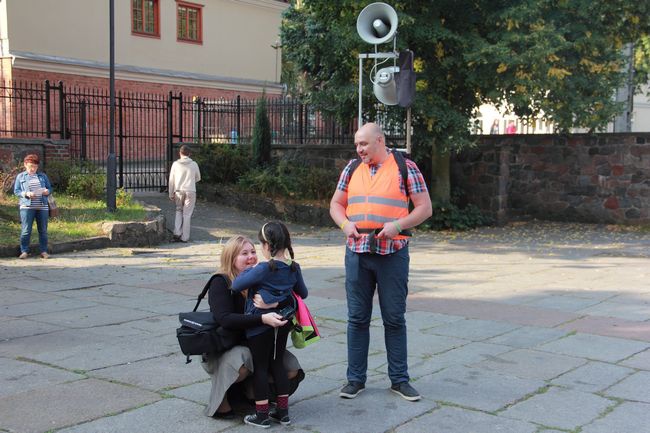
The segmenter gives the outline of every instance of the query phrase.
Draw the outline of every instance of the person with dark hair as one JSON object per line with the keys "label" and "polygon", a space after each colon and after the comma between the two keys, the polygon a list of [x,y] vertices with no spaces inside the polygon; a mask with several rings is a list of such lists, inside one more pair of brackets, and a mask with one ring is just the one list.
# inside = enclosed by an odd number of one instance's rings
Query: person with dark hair
{"label": "person with dark hair", "polygon": [[[374,123],[368,123],[359,128],[354,137],[354,142],[359,159],[350,161],[342,173],[330,203],[330,215],[348,239],[345,259],[346,278],[345,285],[348,310],[348,325],[347,330],[348,354],[347,383],[338,394],[343,398],[354,398],[365,389],[371,318],[374,294],[377,290],[383,325],[391,391],[410,401],[420,400],[421,396],[409,383],[407,356],[407,331],[405,317],[409,270],[408,229],[417,226],[432,215],[432,205],[424,179],[415,162],[404,158],[387,148],[384,134],[380,126]],[[405,171],[400,168],[400,160],[405,160]],[[409,199],[413,204],[413,209],[409,212]]]}
{"label": "person with dark hair", "polygon": [[19,207],[21,222],[20,249],[21,251],[19,258],[24,259],[28,257],[32,229],[34,220],[36,221],[39,238],[40,257],[44,259],[49,258],[48,249],[48,236],[47,231],[49,214],[48,197],[52,190],[51,184],[46,174],[38,171],[40,161],[38,154],[29,154],[24,159],[24,164],[25,170],[17,175],[14,187],[14,194],[19,197]]}
{"label": "person with dark hair", "polygon": [[174,201],[176,206],[174,232],[174,241],[188,242],[190,237],[191,217],[193,213],[196,201],[196,183],[201,180],[200,170],[196,162],[190,159],[190,147],[183,144],[180,148],[180,158],[173,163],[170,172],[168,190],[170,200]]}
{"label": "person with dark hair", "polygon": [[[253,299],[262,309],[266,309],[264,314],[244,314],[246,298],[242,293],[234,293],[231,289],[231,282],[243,271],[256,265],[258,261],[255,247],[249,238],[238,235],[228,240],[222,249],[218,273],[224,278],[212,278],[208,294],[210,309],[217,323],[227,329],[240,332],[241,341],[234,347],[220,354],[204,355],[201,365],[211,377],[211,388],[209,400],[204,412],[208,416],[218,419],[232,419],[236,416],[235,411],[249,411],[254,396],[253,387],[253,374],[254,368],[252,355],[244,334],[244,330],[265,324],[271,327],[282,327],[288,323],[278,314],[270,310],[274,305],[265,305],[258,294]],[[290,351],[285,350],[283,361],[289,383],[289,395],[295,391],[304,377],[304,372],[297,359]],[[270,398],[274,399],[275,393],[273,387],[270,383]]]}
{"label": "person with dark hair", "polygon": [[[244,271],[233,280],[232,287],[233,292],[242,292],[247,289],[246,314],[256,315],[267,313],[271,311],[280,312],[289,307],[295,309],[295,302],[292,291],[304,299],[308,294],[299,265],[293,261],[294,257],[289,231],[284,224],[278,221],[273,221],[263,225],[258,236],[262,246],[262,252],[267,261]],[[291,327],[289,319],[286,325],[274,328],[265,324],[245,330],[253,358],[254,372],[254,388],[256,411],[255,415],[247,415],[243,420],[247,424],[268,429],[271,420],[286,425],[290,424],[288,409],[289,384],[283,361],[287,340]],[[269,371],[273,378],[277,391],[276,407],[273,412],[269,412]],[[274,309],[259,308],[255,303],[255,295],[260,296],[264,304],[278,304]],[[285,257],[288,251],[290,258]]]}

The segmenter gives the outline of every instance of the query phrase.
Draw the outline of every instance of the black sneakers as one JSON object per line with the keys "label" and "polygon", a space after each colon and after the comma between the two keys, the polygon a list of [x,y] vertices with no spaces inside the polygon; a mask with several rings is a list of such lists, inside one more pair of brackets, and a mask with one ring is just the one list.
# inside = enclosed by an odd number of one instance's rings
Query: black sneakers
{"label": "black sneakers", "polygon": [[405,399],[409,401],[417,401],[421,399],[420,394],[407,382],[402,382],[402,383],[391,385],[391,391],[399,395]]}
{"label": "black sneakers", "polygon": [[244,420],[245,424],[257,427],[264,428],[270,428],[271,424],[270,418],[268,416],[264,417],[260,417],[258,413],[251,415],[245,415]]}
{"label": "black sneakers", "polygon": [[281,424],[282,425],[290,425],[291,422],[286,409],[283,414],[282,411],[276,408],[276,409],[270,411],[269,416],[270,420]]}
{"label": "black sneakers", "polygon": [[341,390],[339,394],[340,397],[350,399],[354,398],[365,389],[365,385],[361,383],[357,382],[351,382],[353,381],[347,383]]}

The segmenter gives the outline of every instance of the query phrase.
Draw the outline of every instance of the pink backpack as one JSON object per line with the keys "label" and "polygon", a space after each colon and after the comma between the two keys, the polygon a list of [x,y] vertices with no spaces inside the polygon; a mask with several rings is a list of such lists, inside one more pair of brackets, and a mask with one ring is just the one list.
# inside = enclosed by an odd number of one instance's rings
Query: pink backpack
{"label": "pink backpack", "polygon": [[292,319],[294,324],[293,330],[291,332],[291,338],[294,348],[300,349],[312,344],[320,340],[320,335],[315,322],[306,305],[302,299],[294,292],[293,294],[296,301],[296,310],[295,317]]}

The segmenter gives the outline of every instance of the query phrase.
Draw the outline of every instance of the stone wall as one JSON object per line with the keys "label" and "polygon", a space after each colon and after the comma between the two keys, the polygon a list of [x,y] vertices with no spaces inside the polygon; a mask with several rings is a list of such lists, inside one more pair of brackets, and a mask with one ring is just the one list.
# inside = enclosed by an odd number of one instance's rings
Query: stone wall
{"label": "stone wall", "polygon": [[[451,163],[451,185],[463,191],[465,201],[476,205],[502,224],[513,218],[535,218],[567,221],[605,223],[650,224],[650,133],[609,134],[577,134],[566,136],[536,134],[487,136],[480,137],[476,148],[453,155]],[[341,169],[347,161],[355,156],[354,146],[350,144],[321,146],[273,146],[274,156],[297,156],[310,166]]]}
{"label": "stone wall", "polygon": [[454,156],[452,163],[452,184],[462,189],[467,195],[468,201],[477,205],[502,221],[508,218],[533,217],[545,219],[602,223],[650,224],[650,134],[629,134],[613,134],[557,136],[553,135],[521,135],[506,137],[482,137],[477,148]]}
{"label": "stone wall", "polygon": [[70,155],[69,150],[70,140],[38,139],[31,139],[9,138],[0,137],[0,169],[7,170],[17,165],[21,164],[25,155],[32,153],[38,154],[41,160],[41,170],[46,171],[48,162],[56,160],[70,160]]}

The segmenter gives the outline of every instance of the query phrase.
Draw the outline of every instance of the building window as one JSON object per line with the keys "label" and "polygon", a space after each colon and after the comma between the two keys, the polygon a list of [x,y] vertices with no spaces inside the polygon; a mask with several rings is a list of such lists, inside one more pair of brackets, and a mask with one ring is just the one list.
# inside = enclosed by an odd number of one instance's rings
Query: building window
{"label": "building window", "polygon": [[197,43],[202,43],[202,5],[177,0],[177,39],[181,41]]}
{"label": "building window", "polygon": [[159,29],[159,0],[132,0],[132,32],[135,34],[158,37],[160,36]]}

